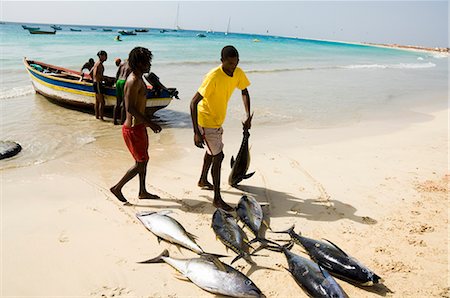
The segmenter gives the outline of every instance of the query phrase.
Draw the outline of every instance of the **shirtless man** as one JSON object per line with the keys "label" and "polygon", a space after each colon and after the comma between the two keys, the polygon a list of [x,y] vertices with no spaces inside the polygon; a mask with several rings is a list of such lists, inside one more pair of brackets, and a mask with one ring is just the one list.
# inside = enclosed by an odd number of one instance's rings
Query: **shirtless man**
{"label": "shirtless man", "polygon": [[104,69],[103,62],[107,60],[107,53],[102,50],[97,53],[99,60],[95,62],[94,66],[92,70],[93,78],[93,84],[95,95],[95,113],[96,119],[104,120],[103,116],[105,103],[103,92],[104,92],[104,87],[103,83],[104,77]]}
{"label": "shirtless man", "polygon": [[142,77],[144,73],[148,73],[150,71],[152,55],[151,51],[145,48],[140,47],[136,47],[129,54],[128,62],[131,72],[126,81],[124,89],[124,99],[126,111],[126,118],[122,128],[123,137],[128,148],[135,161],[135,163],[115,186],[111,187],[111,191],[121,202],[128,203],[122,192],[123,186],[138,174],[139,176],[139,199],[158,199],[159,196],[148,193],[146,189],[145,182],[148,160],[149,160],[148,151],[148,137],[146,127],[150,127],[154,133],[159,133],[162,128],[145,115],[147,87]]}
{"label": "shirtless man", "polygon": [[[131,72],[127,59],[122,63],[120,63],[120,58],[116,58],[116,65],[119,66],[118,70],[116,74],[116,103],[113,114],[113,119],[114,125],[121,124],[125,121],[125,110],[122,103],[124,94],[124,86],[127,78]],[[119,121],[118,123],[118,119],[120,119]]]}

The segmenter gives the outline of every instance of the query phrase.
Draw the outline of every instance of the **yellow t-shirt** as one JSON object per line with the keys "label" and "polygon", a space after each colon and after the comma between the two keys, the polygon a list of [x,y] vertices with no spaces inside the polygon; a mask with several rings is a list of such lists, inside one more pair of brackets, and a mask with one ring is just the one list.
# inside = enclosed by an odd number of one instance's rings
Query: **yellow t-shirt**
{"label": "yellow t-shirt", "polygon": [[223,70],[221,65],[220,65],[209,72],[205,77],[201,86],[199,87],[198,92],[203,98],[198,105],[198,122],[200,126],[207,128],[218,128],[222,126],[226,115],[228,102],[235,88],[242,90],[246,89],[250,84],[250,83],[243,70],[238,67],[236,67],[232,77],[228,76]]}

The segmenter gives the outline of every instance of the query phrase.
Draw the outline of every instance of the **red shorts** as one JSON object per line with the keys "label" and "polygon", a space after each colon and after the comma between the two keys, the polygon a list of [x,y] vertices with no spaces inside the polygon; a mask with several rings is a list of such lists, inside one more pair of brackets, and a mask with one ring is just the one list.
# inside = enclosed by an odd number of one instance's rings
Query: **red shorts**
{"label": "red shorts", "polygon": [[149,145],[147,132],[145,124],[139,124],[133,127],[128,127],[124,125],[122,127],[122,131],[123,137],[128,148],[134,159],[138,162],[144,162],[149,160],[148,149]]}

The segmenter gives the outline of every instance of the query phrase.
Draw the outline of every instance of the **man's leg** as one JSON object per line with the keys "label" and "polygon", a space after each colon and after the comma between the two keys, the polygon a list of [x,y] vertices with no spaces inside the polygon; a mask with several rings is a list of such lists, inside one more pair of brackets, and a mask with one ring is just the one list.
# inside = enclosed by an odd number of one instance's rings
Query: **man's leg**
{"label": "man's leg", "polygon": [[213,190],[213,185],[207,180],[207,176],[212,163],[213,157],[207,153],[205,152],[204,160],[202,170],[201,176],[198,182],[198,186],[202,188],[207,188],[205,189]]}
{"label": "man's leg", "polygon": [[123,195],[121,191],[124,185],[137,175],[139,170],[139,164],[137,161],[134,166],[127,171],[127,172],[118,183],[114,186],[110,188],[110,191],[122,202],[127,202],[126,198]]}
{"label": "man's leg", "polygon": [[[114,108],[113,115],[113,121],[114,125],[118,125],[120,122],[120,124],[122,123],[121,119],[122,121],[122,98],[118,95],[116,95],[116,104]],[[118,119],[120,119],[119,121],[118,123]]]}
{"label": "man's leg", "polygon": [[214,190],[214,198],[213,205],[218,208],[220,208],[226,211],[230,211],[234,210],[234,209],[223,201],[221,197],[220,191],[221,169],[221,165],[224,158],[224,156],[223,152],[220,152],[219,154],[212,156],[212,171]]}
{"label": "man's leg", "polygon": [[104,120],[104,111],[105,101],[104,96],[103,94],[99,94],[100,101],[99,104],[99,116],[102,121]]}
{"label": "man's leg", "polygon": [[95,111],[95,115],[96,119],[99,119],[99,104],[100,100],[99,98],[99,94],[96,93],[95,96],[95,105],[94,107]]}
{"label": "man's leg", "polygon": [[156,195],[147,192],[145,184],[146,174],[148,161],[143,161],[145,162],[137,162],[138,167],[139,179],[140,183],[139,192],[139,199],[159,199],[160,197]]}

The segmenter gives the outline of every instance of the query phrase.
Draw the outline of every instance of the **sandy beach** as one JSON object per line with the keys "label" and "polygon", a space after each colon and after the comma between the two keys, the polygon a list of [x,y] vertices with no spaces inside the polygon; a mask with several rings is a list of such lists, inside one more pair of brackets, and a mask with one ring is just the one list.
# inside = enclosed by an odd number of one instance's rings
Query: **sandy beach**
{"label": "sandy beach", "polygon": [[[265,207],[273,230],[283,230],[295,224],[295,230],[308,237],[329,239],[368,266],[384,279],[384,283],[371,288],[359,288],[340,280],[338,282],[350,297],[450,297],[448,274],[448,184],[448,109],[440,110],[419,107],[411,110],[408,118],[375,119],[344,127],[317,129],[304,129],[293,124],[252,128],[250,137],[252,160],[250,168],[257,173],[237,189],[227,186],[230,158],[237,153],[241,138],[240,129],[231,127],[225,130],[225,159],[222,170],[222,190],[225,201],[235,205],[242,194],[247,193],[270,206]],[[1,297],[213,297],[191,283],[176,278],[176,271],[166,264],[140,264],[136,263],[155,256],[167,248],[174,257],[195,257],[192,252],[158,241],[135,217],[136,211],[169,209],[175,211],[172,215],[191,233],[199,237],[198,242],[206,251],[230,255],[223,260],[228,263],[236,256],[217,240],[210,225],[213,211],[211,191],[196,188],[203,152],[193,146],[191,129],[167,128],[159,135],[150,135],[150,162],[147,183],[149,190],[163,197],[158,201],[138,201],[137,196],[138,183],[135,179],[125,187],[124,193],[133,205],[124,207],[108,190],[134,162],[122,142],[120,128],[104,124],[114,132],[67,155],[33,166],[1,170],[1,250]],[[268,257],[253,257],[259,267],[253,269],[243,260],[236,262],[235,267],[249,276],[267,297],[307,297],[286,270],[287,265],[284,255],[263,250]],[[273,240],[288,239],[283,235],[267,232],[266,237]],[[295,246],[292,251],[303,255],[301,247]],[[109,148],[119,150],[120,154],[111,155]]]}

